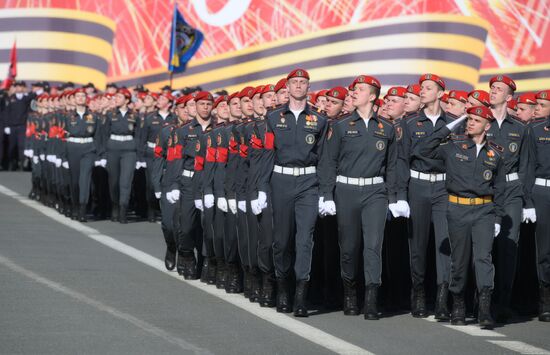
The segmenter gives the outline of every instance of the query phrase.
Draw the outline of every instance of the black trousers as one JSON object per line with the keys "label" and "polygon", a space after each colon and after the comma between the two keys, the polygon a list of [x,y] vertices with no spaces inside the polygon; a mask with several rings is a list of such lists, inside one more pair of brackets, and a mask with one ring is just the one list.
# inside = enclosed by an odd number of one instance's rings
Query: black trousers
{"label": "black trousers", "polygon": [[536,236],[537,266],[537,270],[539,282],[547,286],[550,285],[550,187],[544,187],[535,185],[533,189],[533,197],[537,215]]}
{"label": "black trousers", "polygon": [[107,156],[107,163],[106,168],[108,173],[109,187],[112,202],[123,206],[128,206],[131,194],[133,178],[136,164],[136,150],[130,150],[108,149],[106,154]]}
{"label": "black trousers", "polygon": [[311,267],[313,244],[313,235],[318,212],[318,181],[316,175],[312,174],[295,176],[272,173],[271,182],[274,234],[273,232],[273,256],[275,273],[278,278],[288,278],[292,265],[294,259],[294,270],[297,281],[309,280]]}
{"label": "black trousers", "polygon": [[177,223],[175,228],[177,248],[179,253],[197,250],[199,255],[202,251],[202,229],[200,223],[200,213],[195,207],[193,196],[193,190],[192,179],[189,177],[182,177],[182,185],[180,189],[180,199],[177,204],[176,216],[173,220]]}
{"label": "black trousers", "polygon": [[[225,213],[224,224],[224,232],[223,239],[224,253],[225,261],[229,263],[237,263],[239,260],[238,239],[237,216],[230,211]],[[221,211],[218,212],[222,213]]]}
{"label": "black trousers", "polygon": [[67,143],[67,153],[71,176],[71,198],[74,203],[87,204],[89,199],[92,171],[96,157],[95,150],[91,150],[89,146],[95,144],[93,143],[77,144],[79,143]]}
{"label": "black trousers", "polygon": [[175,230],[176,230],[175,222],[178,218],[177,214],[179,203],[170,203],[166,198],[166,193],[170,191],[169,187],[162,186],[162,191],[161,198],[159,203],[161,211],[161,227],[166,244],[169,249],[173,250],[177,247]]}
{"label": "black trousers", "polygon": [[382,260],[381,256],[388,203],[387,194],[385,184],[379,184],[361,187],[352,185],[337,183],[335,191],[335,199],[337,212],[338,234],[340,249],[341,271],[342,277],[345,281],[352,282],[357,281],[357,270],[361,251],[363,255],[365,285],[381,285]]}
{"label": "black trousers", "polygon": [[26,136],[25,138],[26,127],[23,125],[14,126],[10,127],[11,132],[8,138],[8,156],[10,160],[17,158],[20,163],[24,160],[24,154],[25,142]]}
{"label": "black trousers", "polygon": [[444,181],[436,182],[432,182],[411,178],[409,185],[409,193],[408,193],[410,208],[409,229],[410,233],[409,238],[410,262],[412,285],[417,286],[424,284],[426,269],[426,255],[430,236],[431,226],[433,222],[435,242],[436,258],[437,283],[449,282],[450,262],[450,257],[449,238],[447,220],[446,214],[448,202],[448,196]]}
{"label": "black trousers", "polygon": [[462,205],[449,203],[447,212],[451,250],[451,279],[449,290],[453,293],[461,293],[464,289],[467,281],[467,277],[471,258],[474,268],[477,289],[480,290],[485,287],[493,289],[494,277],[494,267],[492,261],[492,249],[494,237],[494,232],[495,216],[493,203],[475,206]]}

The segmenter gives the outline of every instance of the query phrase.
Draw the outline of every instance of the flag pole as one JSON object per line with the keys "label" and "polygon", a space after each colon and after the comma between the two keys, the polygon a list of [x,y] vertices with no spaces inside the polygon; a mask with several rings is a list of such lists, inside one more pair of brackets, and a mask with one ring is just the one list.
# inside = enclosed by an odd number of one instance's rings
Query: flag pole
{"label": "flag pole", "polygon": [[172,87],[173,79],[173,71],[170,71],[169,74],[169,82],[170,88],[174,89]]}

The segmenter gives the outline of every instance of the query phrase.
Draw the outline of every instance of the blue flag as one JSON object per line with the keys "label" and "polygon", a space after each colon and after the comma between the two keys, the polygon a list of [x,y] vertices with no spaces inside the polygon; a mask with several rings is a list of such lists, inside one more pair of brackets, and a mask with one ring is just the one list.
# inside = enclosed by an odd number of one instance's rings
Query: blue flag
{"label": "blue flag", "polygon": [[190,26],[185,20],[175,4],[172,26],[169,58],[168,63],[168,68],[170,72],[179,73],[185,71],[187,63],[197,51],[202,43],[204,37],[202,32]]}

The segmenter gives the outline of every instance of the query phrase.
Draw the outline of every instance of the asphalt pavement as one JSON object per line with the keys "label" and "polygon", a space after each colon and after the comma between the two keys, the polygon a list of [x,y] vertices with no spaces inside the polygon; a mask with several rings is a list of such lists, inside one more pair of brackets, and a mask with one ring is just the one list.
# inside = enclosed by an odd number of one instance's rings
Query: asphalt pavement
{"label": "asphalt pavement", "polygon": [[196,281],[185,281],[175,273],[164,270],[163,261],[165,247],[159,224],[136,222],[123,225],[107,221],[79,223],[66,218],[51,209],[26,198],[30,187],[30,173],[0,172],[0,354],[170,354],[193,353],[216,354],[317,354],[332,353],[417,354],[461,354],[468,353],[491,354],[550,354],[550,324],[531,319],[518,319],[513,323],[485,331],[473,324],[463,327],[454,327],[428,319],[414,319],[408,314],[391,315],[378,321],[366,321],[361,317],[346,317],[340,312],[315,312],[307,319],[299,319],[251,304],[241,295],[230,295]]}

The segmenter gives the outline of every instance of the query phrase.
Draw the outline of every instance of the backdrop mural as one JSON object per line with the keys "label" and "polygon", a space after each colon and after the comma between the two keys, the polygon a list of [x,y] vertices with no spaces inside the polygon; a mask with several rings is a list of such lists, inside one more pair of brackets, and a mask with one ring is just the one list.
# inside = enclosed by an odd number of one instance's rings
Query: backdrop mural
{"label": "backdrop mural", "polygon": [[[205,34],[204,43],[186,72],[173,78],[173,87],[201,85],[207,89],[226,88],[231,91],[247,84],[274,82],[295,66],[303,66],[311,72],[313,89],[348,83],[360,72],[378,76],[385,86],[413,83],[421,72],[439,72],[454,89],[486,88],[489,77],[498,73],[509,73],[518,83],[519,91],[532,91],[547,88],[550,81],[550,2],[543,0],[454,0],[406,0],[398,2],[391,0],[181,0],[176,3],[187,21]],[[93,82],[101,88],[110,80],[127,85],[144,84],[154,90],[168,83],[167,62],[173,1],[133,0],[98,1],[94,0],[0,0],[0,77],[6,74],[10,48],[16,38],[18,51],[18,79],[30,80],[71,81],[78,83]]]}

